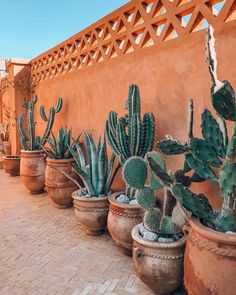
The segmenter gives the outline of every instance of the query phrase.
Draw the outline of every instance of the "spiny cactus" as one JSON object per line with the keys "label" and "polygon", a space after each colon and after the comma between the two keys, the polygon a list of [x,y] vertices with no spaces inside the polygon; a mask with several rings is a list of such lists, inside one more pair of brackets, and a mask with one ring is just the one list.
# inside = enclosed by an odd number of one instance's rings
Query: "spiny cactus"
{"label": "spiny cactus", "polygon": [[[59,171],[71,180],[80,188],[83,195],[88,195],[91,197],[98,197],[102,195],[108,195],[111,191],[111,187],[115,177],[120,167],[120,162],[114,169],[115,163],[115,159],[116,157],[113,153],[109,161],[107,154],[106,141],[100,137],[96,147],[94,140],[90,132],[85,132],[86,151],[87,155],[85,155],[79,143],[75,141],[73,148],[71,146],[69,149],[75,161],[75,165],[73,167],[73,171],[80,176],[81,180],[83,181],[84,187],[82,187],[79,183],[64,172]],[[88,163],[86,163],[86,158],[88,159]]]}
{"label": "spiny cactus", "polygon": [[[191,181],[200,181],[209,180],[218,183],[221,191],[222,199],[222,209],[219,213],[215,213],[212,209],[207,199],[203,194],[197,195],[192,192],[179,181],[180,177],[173,177],[167,174],[157,161],[150,157],[148,158],[149,166],[155,178],[162,181],[162,184],[170,189],[177,199],[184,207],[202,220],[206,224],[218,231],[226,232],[227,231],[232,231],[236,232],[236,165],[235,161],[236,153],[236,102],[234,90],[228,81],[219,81],[217,74],[217,63],[215,49],[215,41],[212,27],[209,27],[207,34],[207,40],[206,44],[208,65],[213,84],[211,88],[211,98],[212,104],[219,118],[218,123],[209,110],[205,109],[202,113],[201,120],[202,139],[193,136],[193,132],[189,132],[190,135],[187,143],[181,145],[187,149],[183,150],[185,154],[184,172],[194,171]],[[176,149],[173,149],[167,140],[162,140],[156,144],[162,152],[166,154],[177,154]],[[225,120],[234,121],[233,126],[232,137],[229,139]],[[191,101],[191,107],[190,116],[192,119],[193,109],[193,105]]]}
{"label": "spiny cactus", "polygon": [[41,145],[42,148],[46,153],[49,158],[56,159],[67,159],[71,157],[72,157],[71,153],[69,149],[70,147],[73,148],[73,144],[71,144],[72,134],[71,128],[68,132],[66,126],[65,128],[61,127],[58,132],[57,140],[56,138],[53,133],[54,132],[51,132],[52,136],[47,139],[48,144],[49,142],[49,147],[45,147]]}
{"label": "spiny cactus", "polygon": [[46,115],[43,106],[40,107],[40,114],[43,120],[47,122],[47,125],[44,133],[42,137],[42,138],[39,136],[35,136],[35,128],[34,113],[35,103],[36,105],[38,99],[36,94],[31,102],[26,102],[22,103],[22,107],[26,109],[27,109],[27,124],[28,134],[25,133],[23,126],[23,116],[21,113],[18,117],[18,127],[20,135],[21,143],[24,150],[28,150],[32,151],[41,149],[41,146],[45,145],[52,129],[54,122],[56,112],[57,113],[61,110],[62,106],[63,103],[61,98],[59,98],[57,104],[56,108],[52,107],[50,109],[48,118]]}
{"label": "spiny cactus", "polygon": [[134,156],[128,159],[124,165],[122,173],[127,186],[137,189],[136,194],[137,202],[145,211],[143,222],[144,222],[144,227],[148,230],[155,233],[171,235],[176,233],[178,230],[171,217],[173,209],[176,205],[175,198],[167,191],[165,192],[163,210],[161,211],[156,205],[156,198],[153,190],[157,187],[157,181],[155,182],[153,187],[151,182],[147,185],[145,185],[147,181],[148,177],[148,169],[147,158],[155,159],[165,170],[165,164],[164,160],[160,154],[156,152],[148,152],[144,160],[142,157]]}
{"label": "spiny cactus", "polygon": [[119,119],[118,120],[117,113],[110,111],[108,119],[106,123],[106,135],[110,146],[115,155],[119,157],[121,163],[124,164],[127,159],[132,156],[139,156],[144,157],[146,153],[152,149],[155,131],[154,117],[152,113],[148,113],[144,114],[143,119],[141,119],[140,93],[137,85],[130,85],[128,97],[126,104],[127,114]]}

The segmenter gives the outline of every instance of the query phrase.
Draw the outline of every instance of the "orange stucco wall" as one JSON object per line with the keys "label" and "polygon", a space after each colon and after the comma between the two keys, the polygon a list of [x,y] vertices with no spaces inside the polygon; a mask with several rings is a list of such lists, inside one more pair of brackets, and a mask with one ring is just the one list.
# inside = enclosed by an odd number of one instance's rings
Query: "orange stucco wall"
{"label": "orange stucco wall", "polygon": [[[186,11],[191,10],[195,18],[191,23],[187,34],[183,29],[178,27],[177,20],[172,18],[173,13],[180,13],[180,8],[167,6],[169,16],[175,28],[179,30],[179,37],[173,40],[165,41],[169,28],[164,32],[161,41],[154,39],[154,45],[149,47],[141,46],[136,48],[133,42],[134,48],[133,53],[125,54],[125,51],[114,58],[105,59],[101,62],[93,62],[91,66],[86,66],[62,74],[46,77],[47,73],[56,67],[68,64],[66,58],[61,61],[59,57],[56,65],[48,61],[52,56],[60,51],[64,54],[64,47],[72,48],[80,38],[80,35],[72,37],[61,44],[38,57],[32,60],[32,77],[44,77],[35,80],[34,92],[38,95],[39,99],[36,110],[37,131],[41,134],[45,124],[39,116],[39,106],[43,104],[47,113],[50,106],[55,105],[58,97],[62,97],[64,101],[63,110],[56,116],[55,131],[63,124],[73,128],[74,136],[84,130],[92,130],[96,137],[104,132],[104,125],[110,110],[114,110],[120,114],[124,114],[124,107],[129,85],[133,83],[138,84],[141,94],[143,112],[153,111],[156,119],[156,139],[162,139],[166,133],[184,141],[187,139],[187,105],[190,98],[194,99],[195,107],[195,135],[200,136],[200,114],[204,107],[210,108],[209,92],[211,84],[210,78],[205,60],[205,30],[190,32],[195,26],[197,11],[201,10],[205,17],[213,24],[215,31],[219,78],[229,80],[236,89],[236,78],[235,74],[236,64],[235,52],[236,44],[236,21],[232,19],[226,22],[224,20],[230,11],[233,1],[226,0],[227,11],[222,10],[223,17],[219,14],[218,18],[214,18],[203,6],[206,1],[193,1],[195,11],[191,7],[192,3],[186,3]],[[101,23],[110,23],[120,15],[129,9],[137,16],[138,12],[142,12],[141,1],[132,1],[124,7],[95,24],[81,33],[84,37],[89,32],[95,32]],[[145,35],[142,40],[144,45],[149,27],[153,27],[153,23],[142,14],[143,18],[144,22],[134,29],[127,23],[127,31],[126,36],[119,39],[125,38],[135,30],[139,28]],[[216,197],[217,191],[214,186],[205,183],[204,190],[217,207],[220,203],[220,199]],[[91,57],[91,52],[99,51],[103,47],[99,45],[91,45],[90,50],[82,49],[78,59],[80,63],[86,54]],[[174,157],[167,157],[169,168],[173,169],[180,166],[182,159]],[[111,40],[109,46],[117,41],[120,33],[109,36]],[[122,187],[121,181],[117,181],[116,187]],[[161,22],[165,15],[156,17]],[[72,55],[71,60],[76,61],[77,57]],[[146,1],[146,3],[153,2],[157,5],[157,1]],[[147,27],[142,29],[143,24]],[[196,186],[196,190],[202,190],[200,189]],[[91,37],[93,33],[89,33]]]}

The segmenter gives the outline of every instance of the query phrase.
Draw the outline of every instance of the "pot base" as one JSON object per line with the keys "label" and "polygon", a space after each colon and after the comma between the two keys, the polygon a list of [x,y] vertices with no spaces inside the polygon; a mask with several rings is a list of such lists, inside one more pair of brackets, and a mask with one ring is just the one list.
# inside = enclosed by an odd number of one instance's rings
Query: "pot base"
{"label": "pot base", "polygon": [[90,235],[98,236],[102,234],[103,234],[104,230],[92,230],[84,229],[87,234]]}
{"label": "pot base", "polygon": [[55,204],[55,207],[59,209],[67,209],[72,207],[73,205],[73,203],[70,204],[65,206],[61,205]]}
{"label": "pot base", "polygon": [[32,190],[28,192],[32,195],[42,194],[46,192],[45,191],[44,189],[40,189],[42,190],[32,191]]}

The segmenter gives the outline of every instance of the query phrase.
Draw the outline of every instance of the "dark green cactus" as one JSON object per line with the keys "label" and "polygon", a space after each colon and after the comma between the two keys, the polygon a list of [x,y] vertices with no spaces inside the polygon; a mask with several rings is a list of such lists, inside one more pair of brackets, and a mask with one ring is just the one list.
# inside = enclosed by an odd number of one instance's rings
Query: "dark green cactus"
{"label": "dark green cactus", "polygon": [[[67,174],[61,170],[62,175],[63,174],[71,180],[81,189],[83,194],[87,194],[92,197],[98,197],[101,195],[108,195],[111,191],[111,187],[115,177],[120,167],[120,162],[115,166],[115,160],[116,156],[112,153],[110,160],[108,159],[106,143],[106,140],[102,141],[101,136],[96,147],[94,140],[90,132],[85,132],[86,154],[83,151],[79,143],[75,140],[73,147],[68,147],[76,163],[73,168],[74,172],[78,174],[82,180],[84,187],[81,187],[81,185]],[[88,159],[88,163],[86,163],[86,158]]]}
{"label": "dark green cactus", "polygon": [[[145,228],[152,232],[164,234],[173,234],[177,232],[177,227],[173,222],[171,216],[173,209],[176,204],[175,198],[170,193],[166,192],[164,199],[164,203],[162,213],[156,204],[156,198],[153,189],[151,181],[148,186],[145,186],[148,178],[148,167],[146,158],[151,158],[158,162],[162,168],[160,169],[165,169],[165,163],[163,157],[159,153],[155,152],[148,152],[144,160],[142,157],[134,156],[128,159],[124,165],[123,170],[123,178],[127,185],[128,186],[136,190],[136,196],[138,204],[145,210],[144,218],[143,220]],[[161,188],[160,182],[159,182],[156,179],[155,188],[157,183],[159,183],[158,187]]]}
{"label": "dark green cactus", "polygon": [[118,120],[116,112],[110,112],[108,119],[106,123],[106,135],[108,139],[108,142],[112,150],[119,158],[121,163],[124,164],[127,159],[132,156],[139,156],[144,157],[146,153],[152,149],[155,131],[154,117],[152,113],[145,113],[143,119],[141,119],[140,95],[139,90],[137,85],[130,85],[128,97],[126,104],[127,114],[123,117]]}
{"label": "dark green cactus", "polygon": [[58,132],[57,140],[53,133],[52,131],[51,133],[52,137],[48,138],[47,142],[48,140],[49,147],[44,147],[42,144],[42,148],[46,153],[49,158],[58,159],[67,159],[72,157],[69,148],[73,148],[73,142],[71,145],[72,133],[71,128],[68,132],[66,126],[65,128],[61,127]]}
{"label": "dark green cactus", "polygon": [[[200,181],[209,180],[218,183],[221,191],[222,199],[222,209],[217,214],[213,211],[206,197],[202,194],[196,195],[184,185],[184,178],[169,175],[152,156],[147,159],[154,177],[166,187],[170,189],[180,204],[190,211],[197,217],[201,219],[203,223],[218,231],[224,232],[229,231],[236,232],[236,165],[235,161],[236,153],[236,103],[234,90],[228,81],[219,81],[217,76],[216,65],[217,65],[213,32],[212,26],[207,31],[207,57],[208,65],[213,84],[211,88],[211,96],[212,104],[219,118],[219,123],[214,117],[208,109],[203,110],[201,118],[201,127],[203,139],[195,138],[192,132],[189,132],[189,139],[186,144],[188,148],[184,151],[185,155],[184,173],[193,170],[194,172],[190,181]],[[229,138],[225,120],[234,121],[232,136]],[[163,147],[162,141],[161,144],[156,143],[162,152],[169,154],[170,147]],[[192,129],[193,124],[189,124]]]}
{"label": "dark green cactus", "polygon": [[61,110],[62,106],[63,103],[61,98],[58,99],[56,110],[53,106],[50,109],[48,118],[46,115],[43,106],[40,107],[40,114],[43,120],[47,122],[47,125],[44,133],[41,139],[39,136],[35,136],[35,130],[34,111],[35,105],[38,101],[36,94],[31,102],[26,102],[22,103],[22,107],[26,109],[27,109],[27,130],[28,132],[27,136],[23,128],[23,115],[19,115],[18,118],[18,128],[20,135],[21,143],[24,150],[30,150],[30,151],[43,149],[42,148],[42,146],[44,146],[49,136],[53,126],[55,117],[55,113],[59,112]]}

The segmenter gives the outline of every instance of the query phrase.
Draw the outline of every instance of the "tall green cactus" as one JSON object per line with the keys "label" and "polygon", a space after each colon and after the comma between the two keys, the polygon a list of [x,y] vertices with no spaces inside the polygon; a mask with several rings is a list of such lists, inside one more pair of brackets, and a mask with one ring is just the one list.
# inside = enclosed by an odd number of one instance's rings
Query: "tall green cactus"
{"label": "tall green cactus", "polygon": [[171,193],[167,189],[165,192],[163,209],[162,211],[157,207],[156,202],[156,198],[154,192],[157,186],[152,182],[150,180],[149,185],[145,185],[148,179],[149,172],[148,174],[149,167],[146,159],[150,157],[156,160],[165,170],[165,165],[164,160],[161,155],[156,152],[149,152],[144,159],[142,157],[134,156],[129,158],[124,165],[122,170],[123,178],[128,186],[136,190],[136,196],[138,204],[142,207],[145,211],[143,222],[146,229],[157,234],[170,235],[174,234],[178,231],[177,227],[172,219],[172,213],[176,203],[175,199]]}
{"label": "tall green cactus", "polygon": [[[91,197],[98,197],[101,195],[107,195],[110,193],[112,184],[117,173],[120,167],[120,162],[114,169],[115,163],[116,154],[112,154],[110,160],[108,158],[106,144],[106,140],[102,141],[101,136],[96,147],[94,140],[90,132],[85,132],[86,154],[83,151],[79,143],[75,141],[73,147],[68,147],[76,163],[73,168],[74,172],[79,175],[84,184],[84,188],[76,181],[63,171],[58,170],[68,178],[74,182],[81,190],[84,195],[88,195]],[[86,163],[86,158],[88,159],[88,163]]]}
{"label": "tall green cactus", "polygon": [[47,122],[47,125],[44,133],[42,137],[42,138],[39,136],[35,136],[35,130],[34,111],[35,103],[36,105],[38,99],[36,94],[31,102],[26,102],[22,103],[22,107],[26,109],[27,109],[27,128],[28,134],[24,131],[23,124],[23,116],[21,113],[18,117],[18,128],[20,135],[21,143],[24,150],[28,150],[32,151],[36,150],[40,150],[42,146],[44,146],[48,139],[54,123],[55,115],[57,113],[61,110],[63,103],[62,98],[58,99],[56,108],[52,107],[50,109],[48,118],[47,115],[46,117],[45,111],[43,106],[40,107],[40,114],[43,120]]}
{"label": "tall green cactus", "polygon": [[[183,206],[216,230],[224,232],[228,231],[232,231],[236,232],[236,165],[235,161],[236,153],[236,102],[234,90],[228,81],[219,81],[217,74],[217,63],[215,49],[215,41],[212,27],[209,27],[207,34],[207,40],[206,44],[208,65],[213,84],[211,88],[211,98],[212,104],[219,118],[219,123],[214,117],[208,109],[203,110],[201,118],[201,124],[202,138],[197,138],[190,132],[191,136],[187,143],[182,144],[175,140],[162,140],[157,143],[158,148],[165,154],[178,154],[182,147],[181,153],[185,153],[185,159],[184,172],[194,171],[191,180],[199,181],[208,180],[218,183],[221,191],[222,199],[222,210],[216,214],[212,209],[206,197],[202,194],[198,196],[192,192],[174,177],[167,174],[157,162],[150,158],[148,159],[150,168],[155,178],[161,180],[163,185],[170,188],[176,198]],[[229,139],[225,120],[233,121],[233,129],[231,138]],[[177,143],[181,148],[176,149]]]}
{"label": "tall green cactus", "polygon": [[128,97],[126,104],[127,113],[125,116],[118,119],[116,112],[110,111],[108,119],[106,123],[106,135],[110,146],[115,155],[119,157],[121,163],[124,164],[127,159],[132,156],[139,156],[144,157],[146,153],[152,149],[155,131],[155,126],[154,117],[152,113],[148,113],[144,114],[143,119],[141,119],[141,108],[140,95],[139,90],[137,85],[130,85]]}

